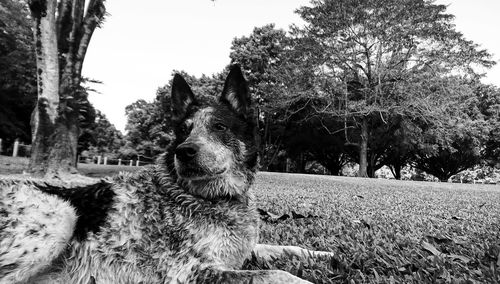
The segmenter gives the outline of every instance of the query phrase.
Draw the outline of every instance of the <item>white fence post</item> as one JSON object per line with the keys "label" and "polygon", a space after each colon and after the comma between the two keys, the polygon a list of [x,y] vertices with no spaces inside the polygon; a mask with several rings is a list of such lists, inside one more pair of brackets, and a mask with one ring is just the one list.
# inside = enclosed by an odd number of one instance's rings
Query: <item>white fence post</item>
{"label": "white fence post", "polygon": [[136,162],[136,163],[137,168],[140,164],[140,161],[139,156]]}
{"label": "white fence post", "polygon": [[96,157],[98,158],[97,161],[97,165],[100,165],[101,163],[101,156]]}
{"label": "white fence post", "polygon": [[0,137],[0,155],[2,152],[2,140]]}
{"label": "white fence post", "polygon": [[104,157],[104,165],[107,165],[107,157]]}
{"label": "white fence post", "polygon": [[122,160],[120,159],[118,159],[118,166],[122,166],[121,165]]}
{"label": "white fence post", "polygon": [[129,166],[133,166],[133,160],[131,158]]}
{"label": "white fence post", "polygon": [[14,143],[14,147],[12,157],[17,157],[18,153],[19,145],[19,141],[17,138]]}

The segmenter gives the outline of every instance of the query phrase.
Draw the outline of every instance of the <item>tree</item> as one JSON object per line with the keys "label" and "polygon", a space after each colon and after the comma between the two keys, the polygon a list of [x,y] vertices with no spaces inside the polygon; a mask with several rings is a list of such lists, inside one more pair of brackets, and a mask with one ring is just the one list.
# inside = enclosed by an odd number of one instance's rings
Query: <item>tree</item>
{"label": "tree", "polygon": [[134,149],[135,155],[140,154],[144,156],[151,157],[158,155],[165,150],[171,139],[171,135],[167,132],[162,132],[164,114],[163,113],[162,105],[157,100],[153,102],[147,102],[141,99],[127,106],[126,111],[127,120],[126,129],[127,133],[126,138],[127,143],[124,147]]}
{"label": "tree", "polygon": [[0,137],[9,144],[17,138],[26,142],[31,141],[30,124],[30,115],[36,99],[36,63],[34,55],[33,36],[29,19],[29,11],[25,3],[21,1],[6,0],[0,2]]}
{"label": "tree", "polygon": [[38,97],[31,121],[32,137],[32,151],[29,168],[32,173],[39,175],[54,176],[76,171],[77,142],[80,130],[79,123],[81,106],[87,103],[86,93],[80,88],[82,67],[89,43],[94,31],[104,19],[105,11],[103,0],[89,0],[85,8],[85,0],[28,0],[34,26],[38,86]]}
{"label": "tree", "polygon": [[488,135],[490,128],[478,106],[478,101],[474,89],[476,84],[474,81],[466,80],[462,77],[451,76],[447,78],[428,78],[421,86],[439,106],[434,110],[432,119],[423,120],[416,123],[421,130],[421,139],[415,147],[415,154],[412,165],[416,168],[431,174],[444,181],[456,173],[479,164],[481,160],[481,149]]}
{"label": "tree", "polygon": [[441,131],[436,135],[435,129],[429,129],[424,135],[425,143],[421,145],[418,151],[413,164],[414,167],[433,175],[441,181],[447,181],[453,175],[479,164],[481,160],[480,146],[480,142],[474,129],[476,125],[458,124],[453,123],[448,125],[449,130],[444,137]]}
{"label": "tree", "polygon": [[325,168],[333,175],[340,175],[343,167],[349,162],[348,151],[345,146],[345,141],[342,133],[329,133],[325,126],[334,123],[339,123],[332,119],[321,121],[321,118],[317,118],[306,120],[298,119],[296,122],[291,120],[286,130],[285,128],[283,147],[291,157],[298,162],[300,172],[305,172],[305,167],[308,162],[316,162],[320,164]]}
{"label": "tree", "polygon": [[84,151],[90,151],[94,154],[98,155],[107,154],[113,154],[118,155],[119,148],[124,145],[123,136],[121,132],[117,130],[113,124],[111,124],[104,114],[96,109],[95,114],[95,119],[92,121],[82,129],[78,144],[78,153],[80,154]]}
{"label": "tree", "polygon": [[[330,86],[315,94],[323,97],[330,96],[331,108],[319,110],[330,113],[353,123],[359,132],[359,138],[356,144],[359,152],[360,176],[367,176],[370,134],[370,120],[379,117],[386,121],[392,116],[423,117],[427,115],[418,111],[430,109],[426,100],[427,94],[420,92],[417,87],[408,86],[407,82],[422,82],[414,79],[420,77],[422,73],[430,73],[434,76],[446,76],[452,73],[468,78],[478,78],[477,66],[491,67],[494,63],[487,51],[479,49],[478,45],[465,39],[462,34],[456,31],[452,22],[453,16],[445,13],[446,7],[426,0],[312,0],[312,7],[303,7],[298,10],[299,15],[307,22],[304,28],[294,28],[293,34],[302,47],[302,60],[310,62],[310,68],[320,80],[320,85]],[[423,103],[416,107],[415,102]],[[401,85],[408,87],[403,89]]]}
{"label": "tree", "polygon": [[421,141],[422,130],[418,125],[419,121],[414,121],[404,117],[394,117],[390,122],[381,125],[386,129],[382,137],[376,134],[371,137],[377,141],[371,142],[372,146],[374,143],[376,148],[382,149],[384,154],[382,158],[382,164],[388,166],[396,180],[401,180],[401,172],[403,168],[411,163],[415,158],[416,150]]}
{"label": "tree", "polygon": [[476,94],[477,102],[477,107],[483,116],[487,126],[489,126],[489,132],[482,148],[482,159],[485,164],[492,166],[500,167],[500,88],[496,86],[491,85],[477,84],[474,93]]}

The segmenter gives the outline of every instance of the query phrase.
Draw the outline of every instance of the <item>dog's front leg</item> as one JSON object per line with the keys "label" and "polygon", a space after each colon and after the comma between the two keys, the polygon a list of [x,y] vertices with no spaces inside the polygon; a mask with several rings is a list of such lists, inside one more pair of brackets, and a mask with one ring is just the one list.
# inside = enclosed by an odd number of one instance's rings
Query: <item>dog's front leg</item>
{"label": "dog's front leg", "polygon": [[279,258],[283,256],[290,255],[297,256],[301,260],[306,260],[312,257],[315,258],[329,257],[333,257],[335,255],[331,252],[319,251],[314,251],[301,248],[297,246],[283,246],[277,245],[257,244],[253,251],[256,256],[264,259],[268,261],[274,258]]}
{"label": "dog's front leg", "polygon": [[278,270],[225,270],[218,268],[207,268],[197,275],[198,276],[195,282],[198,283],[237,284],[243,283],[264,284],[274,283],[279,284],[310,284],[311,282],[302,279],[284,271]]}

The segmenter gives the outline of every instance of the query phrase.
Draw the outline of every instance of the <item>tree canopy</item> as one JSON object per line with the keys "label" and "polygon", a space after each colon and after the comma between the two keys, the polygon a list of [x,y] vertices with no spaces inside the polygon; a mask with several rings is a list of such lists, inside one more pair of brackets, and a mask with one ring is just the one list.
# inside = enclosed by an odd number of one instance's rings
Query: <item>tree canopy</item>
{"label": "tree canopy", "polygon": [[36,97],[36,65],[33,44],[33,35],[29,19],[29,12],[24,2],[20,1],[8,1],[0,1],[0,137],[9,144],[17,138],[26,143],[31,141],[30,118]]}
{"label": "tree canopy", "polygon": [[[351,1],[313,0],[310,6],[298,8],[297,13],[306,21],[303,27],[292,26],[288,32],[271,24],[255,28],[251,34],[233,39],[230,56],[231,62],[242,65],[257,105],[262,146],[262,166],[266,169],[305,171],[311,163],[318,163],[329,173],[340,174],[344,165],[355,162],[360,165],[359,175],[373,177],[377,169],[388,165],[396,178],[401,178],[402,169],[409,166],[426,172],[444,180],[464,169],[483,163],[493,165],[498,163],[498,88],[480,83],[481,71],[495,64],[489,53],[464,37],[453,25],[453,15],[447,14],[445,5],[436,5],[433,1],[385,0]],[[169,84],[159,90],[154,109],[143,113],[159,113],[152,116],[160,119],[145,118],[146,122],[128,124],[134,129],[151,124],[141,137],[154,137],[150,131],[162,119],[166,119],[162,125],[168,125],[168,108],[158,106],[168,104]],[[195,89],[207,85],[196,93],[214,94],[218,83],[217,75],[198,78],[184,74]],[[168,126],[162,133],[168,133]],[[143,107],[130,107],[139,110]]]}
{"label": "tree canopy", "polygon": [[454,16],[447,14],[445,5],[435,5],[432,1],[386,0],[351,1],[313,0],[310,7],[303,7],[298,10],[299,15],[307,22],[304,28],[294,28],[292,32],[295,40],[300,46],[303,61],[307,61],[310,69],[315,70],[314,78],[317,83],[326,87],[317,90],[314,95],[322,98],[327,96],[328,106],[320,110],[342,118],[354,125],[360,133],[356,143],[359,150],[360,177],[368,175],[366,171],[369,166],[370,138],[375,131],[369,123],[379,117],[385,121],[401,116],[413,119],[437,119],[435,111],[443,108],[438,104],[453,95],[455,90],[446,90],[439,92],[428,89],[426,79],[437,77],[442,86],[454,85],[446,82],[450,76],[459,77],[463,80],[474,80],[481,76],[478,67],[489,67],[494,64],[489,53],[471,41],[466,40],[460,32],[456,31],[452,21]]}

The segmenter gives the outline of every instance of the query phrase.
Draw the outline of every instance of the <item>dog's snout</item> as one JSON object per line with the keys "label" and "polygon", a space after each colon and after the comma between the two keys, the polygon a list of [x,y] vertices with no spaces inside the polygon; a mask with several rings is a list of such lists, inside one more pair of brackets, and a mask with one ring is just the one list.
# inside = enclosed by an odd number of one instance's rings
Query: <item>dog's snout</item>
{"label": "dog's snout", "polygon": [[194,158],[198,152],[200,147],[193,143],[183,143],[178,146],[175,151],[176,156],[180,161],[184,161],[185,162],[190,160]]}

